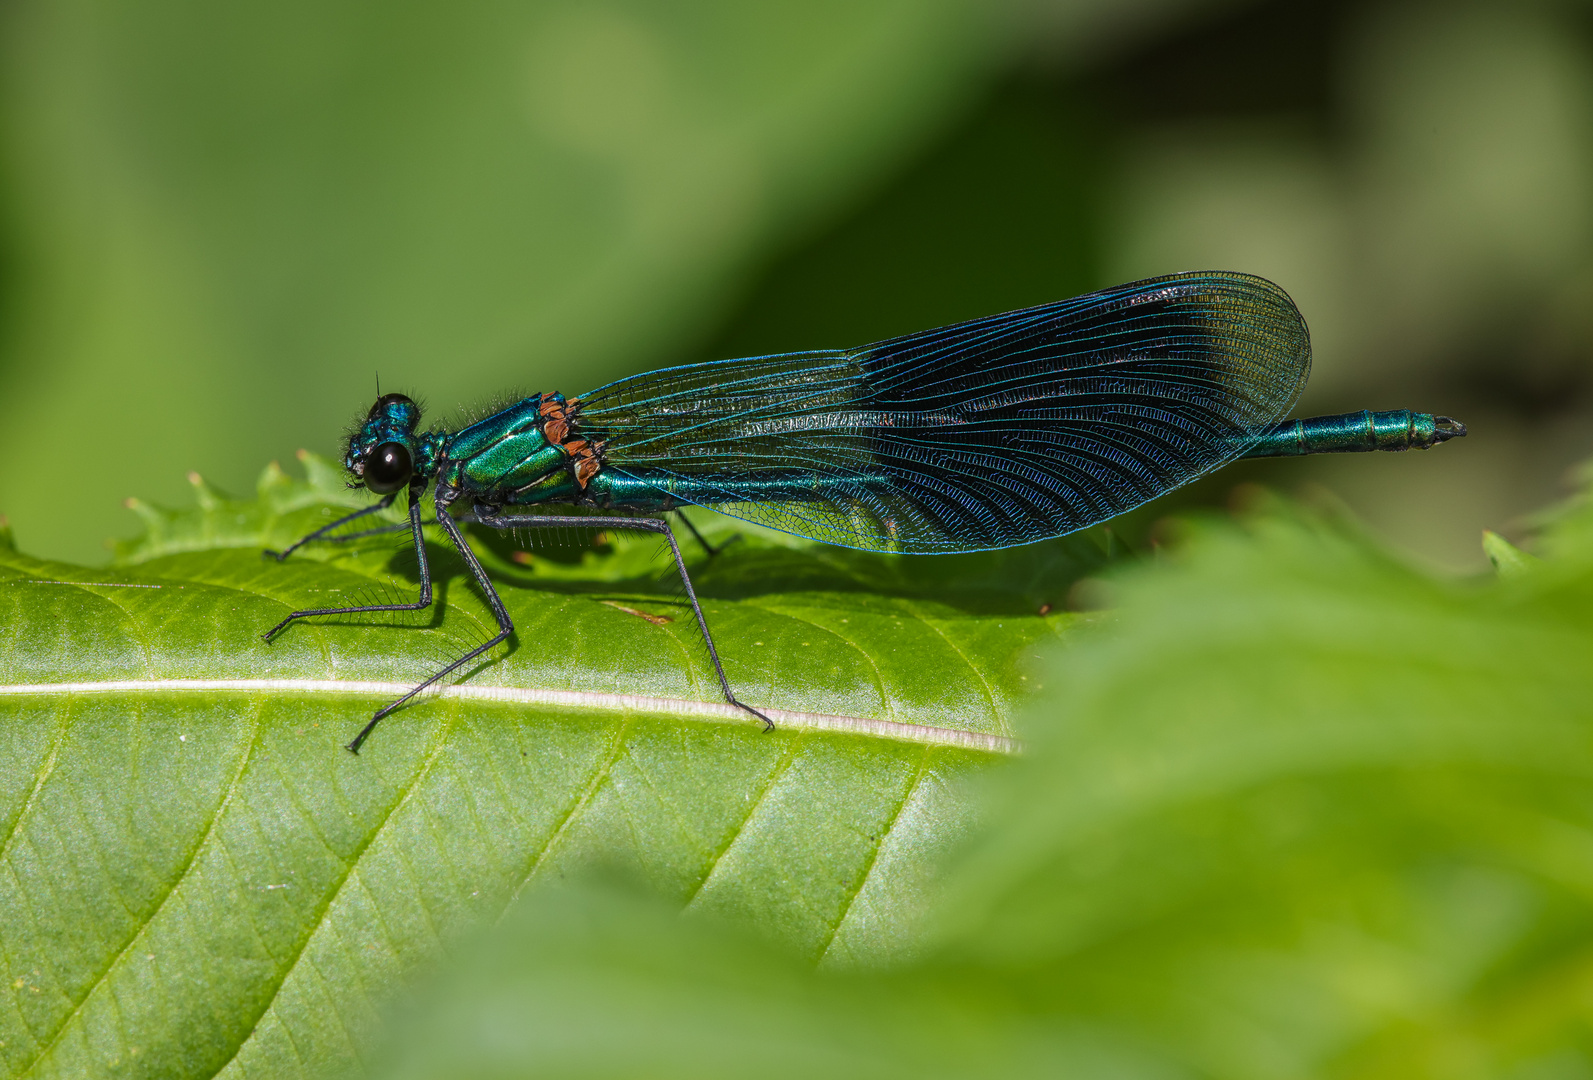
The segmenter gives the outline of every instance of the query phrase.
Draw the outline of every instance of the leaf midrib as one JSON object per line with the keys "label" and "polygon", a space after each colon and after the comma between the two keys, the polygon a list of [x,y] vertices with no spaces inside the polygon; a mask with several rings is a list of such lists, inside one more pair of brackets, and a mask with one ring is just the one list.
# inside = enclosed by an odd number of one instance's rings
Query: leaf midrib
{"label": "leaf midrib", "polygon": [[[327,695],[388,698],[410,691],[412,683],[319,679],[150,679],[0,684],[0,697],[81,696],[100,694],[234,694]],[[663,714],[699,722],[751,724],[744,712],[724,702],[572,690],[497,686],[470,683],[425,690],[419,697],[526,706],[551,706],[592,711]],[[846,734],[903,742],[963,748],[1004,755],[1018,751],[1021,745],[1013,738],[953,728],[841,714],[813,713],[769,708],[764,710],[781,730]]]}

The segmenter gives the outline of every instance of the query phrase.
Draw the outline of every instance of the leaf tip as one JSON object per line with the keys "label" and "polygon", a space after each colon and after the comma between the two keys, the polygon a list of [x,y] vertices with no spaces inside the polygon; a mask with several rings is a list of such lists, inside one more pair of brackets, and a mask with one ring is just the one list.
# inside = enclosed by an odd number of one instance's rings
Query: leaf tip
{"label": "leaf tip", "polygon": [[1482,546],[1485,554],[1501,578],[1514,577],[1529,571],[1534,563],[1540,561],[1536,557],[1518,548],[1496,532],[1485,529],[1482,534]]}
{"label": "leaf tip", "polygon": [[198,504],[202,509],[207,511],[217,509],[225,500],[225,496],[211,485],[196,471],[190,471],[187,475],[188,482],[194,487]]}

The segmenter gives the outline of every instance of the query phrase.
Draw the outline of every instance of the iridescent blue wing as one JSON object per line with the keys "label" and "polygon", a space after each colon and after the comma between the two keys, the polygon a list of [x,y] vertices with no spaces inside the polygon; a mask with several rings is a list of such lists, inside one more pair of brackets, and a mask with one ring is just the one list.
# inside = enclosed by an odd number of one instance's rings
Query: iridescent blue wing
{"label": "iridescent blue wing", "polygon": [[1290,411],[1310,372],[1308,331],[1290,297],[1264,278],[1207,271],[1150,279],[1067,300],[854,348],[680,366],[621,380],[584,396],[583,431],[606,442],[606,468],[688,501],[790,533],[848,547],[903,552],[969,551],[1023,544],[1067,533],[1116,516],[1224,464]]}

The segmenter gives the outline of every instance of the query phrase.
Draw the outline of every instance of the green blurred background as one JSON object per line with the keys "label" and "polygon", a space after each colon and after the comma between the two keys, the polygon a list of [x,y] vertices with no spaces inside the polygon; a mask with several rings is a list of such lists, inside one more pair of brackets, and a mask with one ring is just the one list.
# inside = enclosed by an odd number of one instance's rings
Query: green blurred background
{"label": "green blurred background", "polygon": [[1301,411],[1409,407],[1462,416],[1474,435],[1433,454],[1244,464],[1188,496],[1216,500],[1239,479],[1326,484],[1384,536],[1437,566],[1479,567],[1478,530],[1503,527],[1556,495],[1567,466],[1589,454],[1593,179],[1593,15],[1583,3],[1283,0],[884,0],[388,3],[17,0],[4,9],[3,182],[0,192],[0,499],[25,550],[95,562],[107,537],[136,531],[123,496],[183,504],[188,469],[241,494],[265,463],[303,446],[328,454],[381,380],[446,412],[510,389],[579,391],[654,365],[741,354],[856,343],[1170,271],[1216,267],[1264,274],[1289,289],[1314,329],[1317,367]]}

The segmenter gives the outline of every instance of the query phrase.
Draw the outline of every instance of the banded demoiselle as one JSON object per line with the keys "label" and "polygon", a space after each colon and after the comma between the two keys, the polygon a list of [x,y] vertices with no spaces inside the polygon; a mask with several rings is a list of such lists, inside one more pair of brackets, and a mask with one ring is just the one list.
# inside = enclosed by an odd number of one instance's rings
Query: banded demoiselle
{"label": "banded demoiselle", "polygon": [[348,439],[344,467],[380,500],[313,533],[276,555],[278,560],[310,541],[348,539],[334,531],[409,494],[407,529],[419,560],[420,592],[415,602],[296,610],[265,635],[268,641],[294,620],[310,616],[424,609],[432,603],[432,584],[422,533],[422,496],[431,485],[436,521],[455,545],[494,613],[499,632],[375,713],[347,748],[356,752],[380,719],[424,689],[505,640],[514,629],[504,605],[458,526],[466,521],[499,528],[577,527],[655,532],[666,539],[726,700],[772,727],[768,718],[733,694],[666,513],[684,505],[701,506],[813,540],[872,551],[923,554],[978,551],[1038,542],[1106,521],[1240,457],[1427,448],[1467,432],[1451,418],[1401,410],[1285,420],[1307,380],[1311,364],[1308,329],[1289,295],[1266,279],[1236,273],[1201,272],[1165,276],[864,346],[691,364],[620,379],[576,399],[549,392],[525,398],[457,430],[420,430],[421,409],[403,394],[381,395]]}

